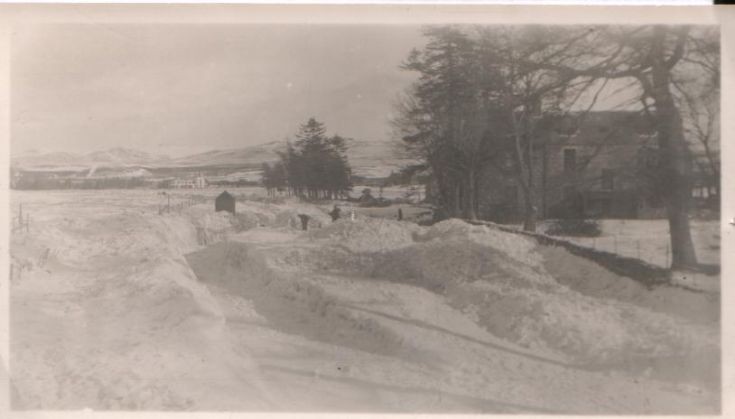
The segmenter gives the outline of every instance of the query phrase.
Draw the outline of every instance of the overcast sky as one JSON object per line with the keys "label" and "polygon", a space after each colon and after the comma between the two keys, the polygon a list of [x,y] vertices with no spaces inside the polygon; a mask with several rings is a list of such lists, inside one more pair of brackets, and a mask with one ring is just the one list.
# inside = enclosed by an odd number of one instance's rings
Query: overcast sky
{"label": "overcast sky", "polygon": [[176,156],[216,148],[233,148],[283,139],[293,134],[301,123],[312,116],[326,123],[330,132],[365,140],[388,139],[390,132],[388,122],[395,97],[412,82],[414,76],[398,68],[412,48],[422,44],[419,28],[409,26],[145,25],[44,25],[19,28],[13,32],[11,71],[12,150],[14,154],[34,149],[82,152],[120,146],[137,148]]}

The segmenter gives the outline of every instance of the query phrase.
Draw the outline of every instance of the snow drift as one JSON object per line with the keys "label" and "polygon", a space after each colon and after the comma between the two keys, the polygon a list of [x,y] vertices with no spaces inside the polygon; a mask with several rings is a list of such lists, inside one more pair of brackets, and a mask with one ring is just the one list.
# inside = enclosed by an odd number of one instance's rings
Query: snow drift
{"label": "snow drift", "polygon": [[[318,274],[398,282],[421,287],[444,296],[452,306],[468,315],[492,334],[514,344],[593,368],[602,365],[637,370],[650,368],[652,374],[663,376],[670,373],[670,366],[660,361],[692,363],[697,359],[698,366],[682,370],[682,375],[711,379],[715,369],[702,366],[718,354],[718,334],[714,331],[698,327],[696,319],[681,310],[667,310],[662,300],[672,295],[671,290],[662,288],[649,291],[622,277],[588,277],[584,283],[578,278],[557,279],[546,268],[545,250],[527,238],[481,226],[473,226],[457,220],[449,220],[425,229],[409,223],[378,219],[361,219],[354,222],[343,220],[309,232],[303,237],[308,240],[237,253],[236,262],[229,258],[227,262],[234,270],[247,266],[240,276],[242,281],[256,280],[294,284],[310,282],[318,288]],[[696,307],[712,306],[713,302],[686,291],[676,299],[697,313]],[[557,255],[569,267],[585,264],[579,257],[567,253]],[[605,293],[589,292],[601,281],[608,281],[597,287]],[[266,265],[266,270],[252,271],[252,266]],[[287,272],[300,279],[284,279]],[[298,295],[308,299],[306,287]],[[617,289],[609,286],[612,280],[618,281]],[[631,288],[639,291],[641,295],[631,295]]]}
{"label": "snow drift", "polygon": [[[33,234],[13,235],[12,344],[13,374],[26,379],[16,381],[15,408],[194,409],[272,409],[284,400],[275,400],[247,346],[234,343],[223,312],[222,294],[246,301],[271,331],[300,336],[338,349],[374,355],[388,367],[393,357],[415,361],[415,371],[442,368],[422,352],[422,340],[379,318],[374,306],[353,308],[355,297],[368,289],[378,305],[397,297],[386,289],[403,291],[410,307],[402,307],[403,313],[382,312],[383,319],[397,317],[410,326],[421,322],[410,316],[427,312],[455,319],[443,328],[458,324],[479,330],[517,353],[555,361],[554,368],[613,371],[625,370],[637,377],[644,371],[653,378],[679,382],[697,379],[714,390],[718,385],[719,333],[711,323],[718,320],[718,301],[703,294],[663,287],[649,290],[560,249],[540,246],[528,238],[452,219],[426,228],[405,222],[365,218],[332,222],[322,208],[296,203],[238,202],[238,214],[213,213],[210,205],[196,205],[174,214],[158,214],[155,206],[105,212],[90,202],[74,202],[55,215],[38,215]],[[300,232],[299,213],[309,214],[314,221],[310,232]],[[468,388],[469,393],[493,384],[492,374]],[[411,376],[405,367],[400,373],[420,384],[424,375]],[[494,389],[512,400],[515,389]],[[426,301],[442,301],[442,311],[435,311]],[[525,373],[503,365],[511,376]]]}
{"label": "snow drift", "polygon": [[[64,222],[37,223],[35,235],[14,237],[13,265],[21,267],[13,277],[13,342],[35,342],[33,346],[12,347],[12,376],[17,393],[12,406],[19,409],[69,408],[122,409],[166,409],[223,408],[216,403],[239,391],[245,404],[257,409],[265,408],[267,398],[259,386],[257,369],[243,352],[235,353],[225,342],[221,309],[206,286],[198,281],[182,255],[202,245],[221,240],[238,225],[238,218],[221,214],[202,214],[203,208],[194,208],[180,216],[142,215],[138,213],[67,216]],[[202,379],[218,383],[201,389]],[[246,371],[251,380],[244,382],[237,377]],[[201,405],[197,400],[207,400],[214,405]]]}

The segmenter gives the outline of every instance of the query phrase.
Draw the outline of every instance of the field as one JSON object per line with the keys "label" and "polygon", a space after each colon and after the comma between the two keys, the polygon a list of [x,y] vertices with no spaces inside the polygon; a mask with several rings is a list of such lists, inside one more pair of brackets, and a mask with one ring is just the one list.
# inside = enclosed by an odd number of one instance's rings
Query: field
{"label": "field", "polygon": [[[146,190],[106,191],[11,192],[13,216],[31,217],[27,229],[16,229],[11,238],[10,369],[14,409],[230,410],[269,411],[644,414],[713,414],[720,411],[719,293],[691,292],[671,285],[650,289],[557,248],[545,248],[516,235],[451,219],[427,228],[390,218],[397,209],[355,209],[357,217],[332,223],[327,213],[331,205],[317,206],[284,199],[266,202],[259,189],[230,190],[238,199],[238,214],[214,213],[212,199],[220,190],[171,191],[169,196]],[[310,231],[300,231],[298,213],[311,215]]]}

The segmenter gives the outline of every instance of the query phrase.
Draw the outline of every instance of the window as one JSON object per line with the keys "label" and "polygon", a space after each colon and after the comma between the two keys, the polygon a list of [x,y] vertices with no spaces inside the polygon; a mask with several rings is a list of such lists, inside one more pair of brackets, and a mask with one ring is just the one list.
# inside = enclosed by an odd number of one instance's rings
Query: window
{"label": "window", "polygon": [[603,169],[602,172],[602,189],[605,190],[613,190],[614,188],[614,171],[610,169]]}
{"label": "window", "polygon": [[575,149],[563,149],[563,163],[565,172],[575,172],[577,167],[577,163],[576,158],[577,157]]}
{"label": "window", "polygon": [[652,169],[658,167],[658,151],[656,148],[648,146],[643,146],[639,151],[639,168],[645,168]]}

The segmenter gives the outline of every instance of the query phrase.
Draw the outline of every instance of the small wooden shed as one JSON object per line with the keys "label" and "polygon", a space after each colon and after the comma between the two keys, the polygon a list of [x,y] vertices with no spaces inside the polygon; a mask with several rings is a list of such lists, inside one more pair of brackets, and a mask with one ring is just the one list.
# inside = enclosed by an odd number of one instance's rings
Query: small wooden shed
{"label": "small wooden shed", "polygon": [[235,215],[235,209],[236,201],[234,197],[226,191],[222,192],[215,200],[215,212],[223,211],[227,211]]}

